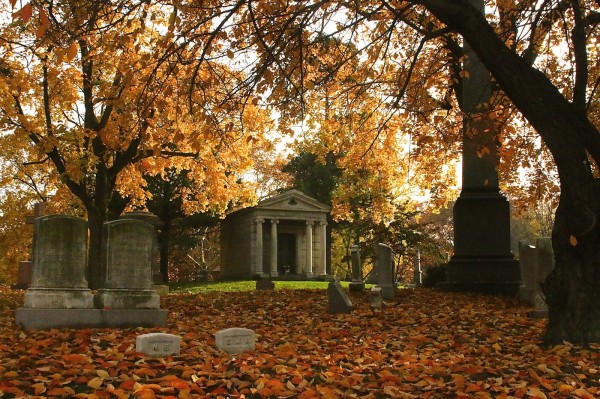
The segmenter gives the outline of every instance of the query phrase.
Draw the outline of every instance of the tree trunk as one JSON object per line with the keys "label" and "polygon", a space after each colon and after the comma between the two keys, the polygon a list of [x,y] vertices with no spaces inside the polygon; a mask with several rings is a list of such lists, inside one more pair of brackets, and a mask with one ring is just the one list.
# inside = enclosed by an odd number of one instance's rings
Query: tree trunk
{"label": "tree trunk", "polygon": [[[585,193],[580,193],[574,198],[570,195],[563,194],[556,212],[552,240],[555,257],[555,267],[542,284],[542,290],[546,298],[549,310],[549,319],[544,337],[544,341],[550,344],[559,344],[565,341],[586,345],[600,342],[600,227],[597,223],[596,215],[600,214],[600,195],[596,195],[585,203],[580,200],[585,197]],[[588,230],[573,236],[572,230],[579,230],[581,226],[589,226]],[[572,242],[567,242],[565,238],[567,234]]]}
{"label": "tree trunk", "polygon": [[97,289],[102,288],[102,281],[103,276],[101,255],[102,251],[102,232],[104,220],[100,212],[93,208],[92,209],[88,208],[89,245],[88,260],[88,271],[87,275],[89,287],[91,289]]}

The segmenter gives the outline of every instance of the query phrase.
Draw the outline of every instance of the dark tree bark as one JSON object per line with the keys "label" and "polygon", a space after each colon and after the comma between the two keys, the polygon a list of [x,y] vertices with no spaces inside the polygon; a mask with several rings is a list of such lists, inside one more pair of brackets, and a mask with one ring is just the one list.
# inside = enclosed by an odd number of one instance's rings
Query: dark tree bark
{"label": "dark tree bark", "polygon": [[507,48],[481,14],[466,0],[421,0],[415,3],[421,3],[438,19],[463,36],[469,43],[503,90],[540,135],[554,157],[559,173],[561,188],[560,204],[556,212],[552,238],[556,264],[554,270],[542,284],[549,308],[549,320],[544,338],[547,343],[560,343],[564,340],[581,344],[600,342],[600,227],[596,221],[600,212],[600,187],[593,175],[590,160],[596,165],[600,164],[600,135],[598,130],[578,107],[566,99],[545,75],[530,65],[517,54]]}

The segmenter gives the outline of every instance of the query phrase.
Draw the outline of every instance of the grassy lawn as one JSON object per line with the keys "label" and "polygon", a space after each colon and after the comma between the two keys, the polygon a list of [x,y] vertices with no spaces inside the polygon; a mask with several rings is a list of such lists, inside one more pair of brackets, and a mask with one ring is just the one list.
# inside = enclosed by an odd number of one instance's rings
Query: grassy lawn
{"label": "grassy lawn", "polygon": [[[180,293],[191,293],[224,292],[247,291],[255,290],[256,281],[252,280],[245,280],[243,281],[225,281],[203,282],[196,282],[174,283],[170,284],[170,288],[171,292]],[[275,289],[327,289],[328,282],[322,281],[275,281]],[[347,288],[349,283],[347,282],[341,282],[342,286]]]}

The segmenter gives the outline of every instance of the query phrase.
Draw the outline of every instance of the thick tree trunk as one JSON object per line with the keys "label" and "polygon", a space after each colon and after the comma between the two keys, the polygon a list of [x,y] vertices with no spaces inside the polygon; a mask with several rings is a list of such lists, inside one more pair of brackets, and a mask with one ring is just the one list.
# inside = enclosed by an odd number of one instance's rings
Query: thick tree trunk
{"label": "thick tree trunk", "polygon": [[104,221],[105,221],[100,212],[92,208],[93,209],[88,208],[89,245],[88,258],[88,271],[87,276],[90,289],[97,289],[102,288],[102,264],[101,260],[102,242],[102,232]]}
{"label": "thick tree trunk", "polygon": [[[594,195],[586,204],[580,200],[586,195],[571,196],[563,194],[556,213],[552,241],[555,254],[555,268],[542,284],[542,289],[547,301],[549,312],[549,320],[543,341],[552,344],[559,344],[566,341],[587,345],[600,342],[600,227],[597,222],[596,215],[600,214],[600,195]],[[588,226],[587,231],[583,231],[576,235],[572,234],[573,230],[580,230],[580,226]],[[572,242],[565,242],[567,234]]]}
{"label": "thick tree trunk", "polygon": [[554,270],[543,284],[549,308],[549,323],[544,339],[549,343],[559,343],[564,340],[580,344],[600,342],[600,227],[597,222],[600,211],[600,190],[588,161],[588,156],[600,165],[600,134],[597,128],[563,96],[544,74],[529,65],[516,54],[506,47],[479,11],[466,0],[417,0],[439,19],[462,35],[468,42],[508,96],[537,131],[552,154],[558,169],[561,185],[560,205],[556,213],[552,239],[556,262]]}

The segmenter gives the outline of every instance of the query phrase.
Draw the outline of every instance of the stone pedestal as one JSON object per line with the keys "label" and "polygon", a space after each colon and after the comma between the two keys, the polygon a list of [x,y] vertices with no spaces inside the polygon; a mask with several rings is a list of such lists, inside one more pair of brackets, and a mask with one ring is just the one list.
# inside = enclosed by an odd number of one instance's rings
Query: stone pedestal
{"label": "stone pedestal", "polygon": [[349,285],[349,292],[362,292],[365,288],[365,284],[363,281],[362,266],[360,256],[360,247],[357,245],[352,245],[350,251],[351,251],[352,271],[352,281]]}
{"label": "stone pedestal", "polygon": [[519,292],[520,280],[520,271],[519,264],[510,251],[510,217],[509,204],[505,197],[496,191],[486,192],[462,192],[454,207],[454,231],[455,253],[447,266],[447,283],[440,284],[440,288],[449,291],[470,291],[486,293],[515,295]]}
{"label": "stone pedestal", "polygon": [[88,288],[85,272],[87,264],[87,223],[82,219],[70,216],[56,215],[50,215],[37,218],[34,223],[35,232],[34,243],[34,260],[31,286],[25,294],[24,301],[24,308],[93,308],[93,296]]}
{"label": "stone pedestal", "polygon": [[103,230],[102,264],[101,277],[102,288],[98,292],[95,299],[96,308],[113,309],[158,309],[160,305],[160,297],[153,288],[152,275],[152,255],[155,234],[153,226],[145,222],[131,219],[122,219],[105,223]]}

